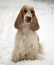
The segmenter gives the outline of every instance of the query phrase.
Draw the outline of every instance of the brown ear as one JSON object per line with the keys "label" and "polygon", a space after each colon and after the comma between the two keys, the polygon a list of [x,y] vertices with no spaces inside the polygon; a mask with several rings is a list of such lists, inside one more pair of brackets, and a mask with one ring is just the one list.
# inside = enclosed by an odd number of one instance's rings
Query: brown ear
{"label": "brown ear", "polygon": [[20,12],[17,17],[14,25],[15,28],[21,30],[22,26],[21,28],[22,19],[23,21],[22,12]]}
{"label": "brown ear", "polygon": [[38,19],[37,19],[35,15],[32,19],[31,28],[34,32],[35,31],[39,29]]}

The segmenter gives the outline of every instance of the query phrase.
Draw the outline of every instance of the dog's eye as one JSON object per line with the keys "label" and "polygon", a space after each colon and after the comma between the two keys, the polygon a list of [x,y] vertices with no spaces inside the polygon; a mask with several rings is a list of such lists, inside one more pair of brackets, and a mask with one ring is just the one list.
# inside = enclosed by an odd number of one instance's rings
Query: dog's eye
{"label": "dog's eye", "polygon": [[27,10],[25,8],[24,13],[27,13]]}
{"label": "dog's eye", "polygon": [[31,11],[32,15],[34,12],[32,9]]}
{"label": "dog's eye", "polygon": [[31,11],[32,16],[36,15],[35,14],[34,10],[31,10]]}

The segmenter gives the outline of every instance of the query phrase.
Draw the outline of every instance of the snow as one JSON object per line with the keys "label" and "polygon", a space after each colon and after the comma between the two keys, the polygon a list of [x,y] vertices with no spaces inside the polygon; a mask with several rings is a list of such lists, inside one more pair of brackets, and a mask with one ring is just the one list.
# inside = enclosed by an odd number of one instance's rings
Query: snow
{"label": "snow", "polygon": [[[0,0],[0,65],[54,65],[54,1],[52,0],[53,1],[49,0],[51,1],[47,0],[46,1],[42,0],[43,1],[39,0],[35,1],[37,0]],[[40,38],[40,42],[44,45],[44,56],[43,54],[44,58],[43,60],[39,60],[31,61],[30,60],[26,61],[26,60],[16,63],[12,62],[11,59],[12,52],[14,44],[14,41],[16,30],[14,27],[14,22],[19,12],[21,7],[26,4],[28,5],[32,5],[35,9],[38,20],[39,20],[40,28],[37,32]]]}

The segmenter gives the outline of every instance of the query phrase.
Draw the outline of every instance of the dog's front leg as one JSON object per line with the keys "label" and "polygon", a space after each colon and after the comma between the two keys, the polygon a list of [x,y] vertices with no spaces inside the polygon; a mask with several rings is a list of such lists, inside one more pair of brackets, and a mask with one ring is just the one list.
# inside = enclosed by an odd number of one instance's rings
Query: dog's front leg
{"label": "dog's front leg", "polygon": [[14,50],[12,56],[12,61],[16,63],[17,62],[19,61],[19,55],[16,50]]}

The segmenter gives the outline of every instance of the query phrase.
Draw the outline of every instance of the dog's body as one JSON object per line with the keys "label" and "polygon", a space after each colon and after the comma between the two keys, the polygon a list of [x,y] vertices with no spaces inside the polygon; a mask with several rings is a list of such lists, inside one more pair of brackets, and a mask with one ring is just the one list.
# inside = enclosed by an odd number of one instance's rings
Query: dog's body
{"label": "dog's body", "polygon": [[[25,21],[21,23],[21,25],[18,27],[18,29],[20,29],[20,30],[17,30],[17,33],[16,33],[16,38],[15,38],[15,47],[14,47],[14,51],[13,51],[12,59],[15,62],[25,59],[25,60],[29,60],[30,59],[30,60],[35,60],[35,59],[38,59],[38,54],[42,52],[42,47],[41,47],[41,44],[39,44],[39,39],[37,33],[34,31],[36,29],[34,28],[34,30],[32,30],[33,28],[32,28],[30,23],[26,23]],[[17,28],[16,23],[15,23],[15,26]],[[19,28],[21,26],[21,28]],[[34,24],[35,27],[35,24]],[[21,29],[22,28],[22,29]]]}

